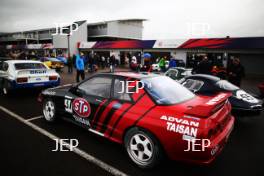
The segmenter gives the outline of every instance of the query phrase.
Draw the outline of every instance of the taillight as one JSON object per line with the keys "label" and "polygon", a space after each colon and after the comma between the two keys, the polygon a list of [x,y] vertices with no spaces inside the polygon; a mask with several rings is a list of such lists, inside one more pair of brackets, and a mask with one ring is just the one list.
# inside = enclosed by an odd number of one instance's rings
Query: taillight
{"label": "taillight", "polygon": [[49,80],[51,81],[52,80],[57,80],[58,77],[56,76],[49,76]]}
{"label": "taillight", "polygon": [[17,83],[24,83],[28,82],[28,78],[26,77],[20,77],[22,78],[17,78]]}

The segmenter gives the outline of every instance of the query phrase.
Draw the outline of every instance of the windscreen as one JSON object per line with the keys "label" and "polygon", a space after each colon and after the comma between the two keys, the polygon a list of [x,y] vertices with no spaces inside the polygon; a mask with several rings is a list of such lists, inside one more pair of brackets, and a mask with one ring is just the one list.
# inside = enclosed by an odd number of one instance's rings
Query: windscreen
{"label": "windscreen", "polygon": [[16,70],[20,70],[31,69],[46,69],[46,67],[41,63],[18,63],[14,64]]}
{"label": "windscreen", "polygon": [[143,83],[146,90],[153,98],[156,102],[158,104],[168,105],[172,104],[176,104],[185,101],[194,97],[195,95],[190,91],[175,81],[168,77],[163,76],[159,76],[157,77],[149,78],[141,80]]}
{"label": "windscreen", "polygon": [[240,89],[238,87],[229,82],[225,80],[220,80],[222,81],[219,81],[215,84],[218,86],[222,89],[229,91],[234,91]]}

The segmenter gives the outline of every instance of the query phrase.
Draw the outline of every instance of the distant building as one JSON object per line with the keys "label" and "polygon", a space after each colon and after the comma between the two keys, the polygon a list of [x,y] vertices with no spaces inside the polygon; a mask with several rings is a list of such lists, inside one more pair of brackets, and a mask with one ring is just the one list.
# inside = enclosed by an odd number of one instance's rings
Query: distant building
{"label": "distant building", "polygon": [[135,40],[141,40],[143,31],[143,23],[144,19],[124,19],[122,20],[117,20],[94,23],[89,24],[85,21],[80,21],[74,22],[79,25],[78,30],[73,32],[73,34],[68,37],[67,35],[51,35],[56,32],[56,28],[39,29],[19,32],[7,33],[0,33],[0,43],[1,47],[8,45],[14,45],[6,48],[13,49],[23,49],[22,45],[30,45],[32,49],[38,49],[39,45],[34,46],[31,44],[53,44],[53,48],[60,50],[64,53],[68,53],[68,43],[69,45],[71,55],[77,51],[77,43],[83,41],[103,41],[108,40],[112,41],[128,39]]}

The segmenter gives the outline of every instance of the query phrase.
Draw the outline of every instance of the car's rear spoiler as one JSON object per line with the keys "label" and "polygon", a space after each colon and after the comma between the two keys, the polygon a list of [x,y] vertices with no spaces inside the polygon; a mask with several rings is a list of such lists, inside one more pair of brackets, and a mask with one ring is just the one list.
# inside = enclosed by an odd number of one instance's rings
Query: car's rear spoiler
{"label": "car's rear spoiler", "polygon": [[223,107],[223,106],[228,100],[228,99],[231,95],[231,93],[220,93],[210,99],[206,102],[204,104],[193,107],[186,111],[185,114],[202,117],[206,118],[213,114]]}

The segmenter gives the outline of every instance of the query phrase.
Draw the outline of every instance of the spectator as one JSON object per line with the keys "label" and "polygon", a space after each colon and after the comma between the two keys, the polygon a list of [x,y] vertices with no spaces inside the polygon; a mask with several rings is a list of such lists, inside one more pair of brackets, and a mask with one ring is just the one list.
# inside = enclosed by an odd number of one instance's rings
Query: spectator
{"label": "spectator", "polygon": [[235,85],[239,87],[241,86],[241,81],[242,79],[245,75],[245,71],[243,66],[241,65],[240,60],[239,58],[235,58],[230,66],[229,70],[228,71],[229,81]]}
{"label": "spectator", "polygon": [[77,71],[76,80],[77,82],[81,81],[79,79],[80,75],[83,81],[85,79],[84,66],[84,62],[83,58],[80,57],[79,54],[76,54],[76,67]]}
{"label": "spectator", "polygon": [[211,74],[212,66],[207,57],[206,55],[205,58],[204,56],[202,60],[197,66],[197,68],[196,73],[199,74]]}
{"label": "spectator", "polygon": [[160,63],[158,63],[160,68],[162,72],[165,72],[166,70],[166,66],[165,59],[162,57],[159,62]]}
{"label": "spectator", "polygon": [[68,60],[68,73],[72,73],[73,71],[73,57],[69,57]]}
{"label": "spectator", "polygon": [[114,54],[112,54],[112,56],[110,58],[110,72],[114,72],[115,69],[116,59]]}
{"label": "spectator", "polygon": [[93,67],[94,63],[94,54],[90,54],[89,60],[88,61],[90,70],[89,71],[93,73],[94,69],[93,70],[94,66]]}
{"label": "spectator", "polygon": [[76,69],[76,56],[77,55],[73,54],[73,59],[72,57],[73,65]]}
{"label": "spectator", "polygon": [[101,63],[102,61],[101,65],[103,69],[105,68],[106,64],[106,60],[104,56],[101,57]]}
{"label": "spectator", "polygon": [[177,67],[177,65],[176,60],[172,57],[170,60],[169,64],[169,68]]}

